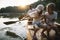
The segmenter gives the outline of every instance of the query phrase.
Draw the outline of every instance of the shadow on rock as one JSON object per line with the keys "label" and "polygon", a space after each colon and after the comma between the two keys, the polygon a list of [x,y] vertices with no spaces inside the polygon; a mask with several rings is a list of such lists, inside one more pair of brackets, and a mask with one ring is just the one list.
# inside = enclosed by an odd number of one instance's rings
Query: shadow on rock
{"label": "shadow on rock", "polygon": [[11,37],[16,38],[20,37],[21,39],[21,37],[12,32],[8,31],[7,30],[6,35]]}

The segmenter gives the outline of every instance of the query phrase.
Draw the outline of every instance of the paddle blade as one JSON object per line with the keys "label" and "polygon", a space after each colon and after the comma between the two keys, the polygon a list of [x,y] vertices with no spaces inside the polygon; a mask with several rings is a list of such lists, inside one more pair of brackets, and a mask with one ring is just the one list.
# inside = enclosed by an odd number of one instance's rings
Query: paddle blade
{"label": "paddle blade", "polygon": [[19,21],[10,21],[6,22],[2,22],[7,25],[12,24],[17,22]]}

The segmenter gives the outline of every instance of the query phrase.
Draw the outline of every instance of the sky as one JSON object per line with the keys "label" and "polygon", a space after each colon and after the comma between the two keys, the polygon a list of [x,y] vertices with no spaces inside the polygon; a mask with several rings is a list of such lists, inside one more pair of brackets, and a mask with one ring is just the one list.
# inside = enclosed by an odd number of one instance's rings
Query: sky
{"label": "sky", "polygon": [[9,6],[22,6],[29,5],[33,3],[39,1],[37,0],[0,0],[0,8],[1,8]]}

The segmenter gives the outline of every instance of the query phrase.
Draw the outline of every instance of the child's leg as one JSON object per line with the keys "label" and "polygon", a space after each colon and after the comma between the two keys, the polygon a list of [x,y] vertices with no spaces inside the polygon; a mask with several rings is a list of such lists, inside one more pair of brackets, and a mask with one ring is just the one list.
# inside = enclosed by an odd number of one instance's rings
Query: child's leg
{"label": "child's leg", "polygon": [[49,26],[45,28],[44,28],[41,33],[42,36],[44,36],[44,32],[47,31],[47,36],[49,36],[49,31],[50,33],[51,27]]}
{"label": "child's leg", "polygon": [[46,31],[46,28],[44,28],[41,33],[42,37],[43,36],[45,31]]}
{"label": "child's leg", "polygon": [[35,37],[36,35],[36,34],[39,29],[37,28],[35,28],[34,33]]}
{"label": "child's leg", "polygon": [[47,24],[43,24],[43,29],[41,33],[42,36],[44,36],[44,33],[47,29]]}
{"label": "child's leg", "polygon": [[49,36],[49,33],[51,29],[50,25],[47,29],[47,36]]}
{"label": "child's leg", "polygon": [[38,40],[36,36],[36,34],[39,29],[36,29],[35,27],[33,38],[33,40]]}

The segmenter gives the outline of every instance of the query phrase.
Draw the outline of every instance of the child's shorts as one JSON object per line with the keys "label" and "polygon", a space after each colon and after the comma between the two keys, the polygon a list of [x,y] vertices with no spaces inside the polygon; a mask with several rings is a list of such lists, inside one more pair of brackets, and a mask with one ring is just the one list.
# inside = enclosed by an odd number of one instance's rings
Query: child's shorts
{"label": "child's shorts", "polygon": [[40,28],[42,24],[41,22],[33,22],[32,24],[37,27]]}

